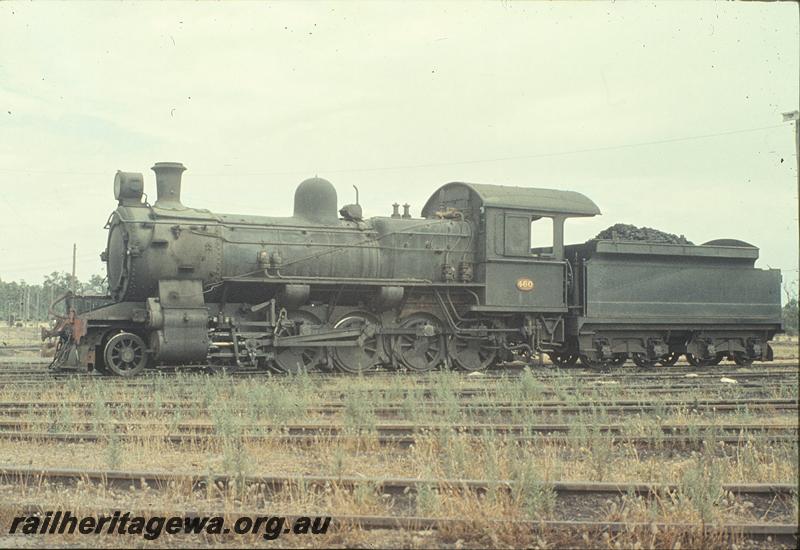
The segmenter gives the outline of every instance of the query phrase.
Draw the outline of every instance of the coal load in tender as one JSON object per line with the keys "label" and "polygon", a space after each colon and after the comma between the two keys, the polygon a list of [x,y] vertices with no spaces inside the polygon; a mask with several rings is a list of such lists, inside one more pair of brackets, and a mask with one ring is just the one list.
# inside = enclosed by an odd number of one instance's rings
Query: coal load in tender
{"label": "coal load in tender", "polygon": [[691,245],[695,244],[686,239],[684,235],[679,236],[654,229],[646,227],[639,227],[629,224],[624,224],[618,223],[600,232],[595,238],[598,240],[643,241],[657,243],[661,243]]}

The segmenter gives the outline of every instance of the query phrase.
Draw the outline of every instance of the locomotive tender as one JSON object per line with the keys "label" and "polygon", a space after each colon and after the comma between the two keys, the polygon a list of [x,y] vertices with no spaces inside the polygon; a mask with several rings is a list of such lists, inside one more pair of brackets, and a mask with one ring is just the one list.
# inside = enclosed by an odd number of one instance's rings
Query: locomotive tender
{"label": "locomotive tender", "polygon": [[564,246],[564,225],[570,218],[599,215],[600,209],[585,195],[569,191],[452,182],[439,188],[422,208],[422,218],[411,218],[408,205],[386,217],[364,218],[359,204],[339,207],[334,186],[320,177],[304,180],[295,191],[293,216],[283,218],[222,214],[184,206],[181,201],[182,163],[155,163],[157,201],[148,204],[141,173],[117,172],[113,189],[118,206],[107,221],[108,245],[101,257],[107,265],[109,295],[106,305],[83,310],[80,297],[71,297],[68,314],[58,327],[59,343],[53,367],[75,366],[121,376],[133,376],[149,366],[191,364],[275,370],[294,373],[318,368],[356,373],[379,366],[422,372],[439,367],[477,371],[503,360],[547,353],[557,365],[581,363],[591,366],[619,364],[630,358],[641,367],[674,363],[682,353],[694,364],[713,364],[728,356],[740,365],[773,358],[768,342],[780,328],[780,271],[753,268],[759,249],[737,240],[715,241],[701,245],[592,240],[584,244]]}

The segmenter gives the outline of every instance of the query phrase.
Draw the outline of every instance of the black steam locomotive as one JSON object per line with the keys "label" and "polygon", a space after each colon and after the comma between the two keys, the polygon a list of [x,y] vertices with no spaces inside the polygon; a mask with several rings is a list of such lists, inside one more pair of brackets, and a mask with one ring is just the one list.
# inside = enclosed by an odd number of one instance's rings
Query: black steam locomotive
{"label": "black steam locomotive", "polygon": [[682,353],[694,364],[715,364],[727,356],[741,365],[772,358],[768,342],[780,329],[780,271],[754,269],[759,249],[740,241],[724,240],[699,245],[604,239],[565,247],[563,226],[572,217],[595,216],[601,212],[591,200],[577,192],[453,182],[436,189],[416,219],[396,204],[389,216],[365,218],[358,203],[338,207],[336,189],[327,181],[316,177],[302,182],[295,192],[293,216],[281,218],[224,214],[183,206],[180,195],[182,163],[156,163],[157,200],[151,205],[145,199],[142,173],[117,172],[113,189],[118,206],[107,221],[108,245],[102,256],[107,265],[109,296],[101,307],[86,307],[79,296],[69,296],[67,315],[60,320],[54,368],[75,367],[132,377],[149,366],[194,364],[227,368],[271,369],[292,373],[321,368],[356,373],[379,366],[417,371],[451,367],[476,372],[504,360],[546,353],[560,366],[581,362],[598,368],[631,359],[641,367],[674,363]]}

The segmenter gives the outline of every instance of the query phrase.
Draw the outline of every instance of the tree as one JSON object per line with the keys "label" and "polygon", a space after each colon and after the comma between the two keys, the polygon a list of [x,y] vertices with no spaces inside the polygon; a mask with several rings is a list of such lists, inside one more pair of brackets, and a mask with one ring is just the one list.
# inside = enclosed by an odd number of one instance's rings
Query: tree
{"label": "tree", "polygon": [[[49,318],[48,310],[52,302],[70,290],[72,277],[69,273],[55,271],[45,276],[42,285],[30,285],[23,281],[17,281],[7,282],[0,280],[0,317],[3,321],[18,320],[45,320]],[[107,291],[105,277],[95,274],[86,282],[77,281],[75,286],[77,294],[86,295],[105,295]]]}
{"label": "tree", "polygon": [[784,329],[787,334],[792,335],[797,335],[798,333],[799,314],[798,307],[798,299],[795,297],[786,302],[782,310]]}
{"label": "tree", "polygon": [[105,295],[107,292],[107,286],[106,277],[96,274],[92,275],[87,283],[79,283],[79,287],[81,290],[81,294],[88,295]]}

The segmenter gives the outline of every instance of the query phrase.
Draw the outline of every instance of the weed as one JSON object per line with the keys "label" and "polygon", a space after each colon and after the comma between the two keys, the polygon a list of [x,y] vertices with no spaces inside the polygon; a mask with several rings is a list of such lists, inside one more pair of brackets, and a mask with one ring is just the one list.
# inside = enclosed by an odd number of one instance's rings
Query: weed
{"label": "weed", "polygon": [[544,482],[538,474],[534,464],[529,461],[517,462],[511,472],[514,483],[511,493],[511,498],[516,507],[522,510],[529,519],[546,519],[550,517],[555,509],[556,494],[551,485]]}
{"label": "weed", "polygon": [[113,431],[106,436],[106,463],[109,469],[114,470],[118,469],[121,464],[123,451],[122,447],[122,443],[118,434]]}
{"label": "weed", "polygon": [[342,445],[337,445],[331,454],[332,470],[333,475],[337,477],[342,477],[345,473],[347,457],[347,453],[345,449]]}
{"label": "weed", "polygon": [[439,508],[439,495],[437,491],[431,483],[417,483],[414,501],[417,516],[435,516]]}
{"label": "weed", "polygon": [[347,430],[358,433],[361,432],[374,432],[377,421],[374,411],[373,404],[368,400],[364,399],[357,395],[349,394],[345,398],[343,415],[344,424]]}
{"label": "weed", "polygon": [[374,483],[368,482],[360,482],[362,483],[357,483],[353,491],[353,498],[355,505],[359,507],[370,508],[375,507],[379,502],[379,493],[378,488]]}
{"label": "weed", "polygon": [[594,472],[595,479],[599,481],[605,481],[613,466],[612,461],[614,454],[614,445],[613,436],[601,432],[595,427],[590,431],[589,442],[589,448],[591,455],[591,462]]}
{"label": "weed", "polygon": [[403,418],[414,423],[417,420],[421,413],[421,408],[422,404],[419,392],[415,389],[409,389],[405,394],[402,405],[402,412]]}
{"label": "weed", "polygon": [[679,489],[679,497],[682,502],[696,510],[703,522],[707,524],[711,523],[714,517],[714,513],[718,504],[724,496],[724,492],[722,488],[722,472],[716,460],[698,457],[694,464],[685,470],[681,478]]}
{"label": "weed", "polygon": [[518,386],[518,393],[521,403],[527,404],[527,403],[541,399],[543,392],[543,387],[541,383],[532,373],[530,369],[526,367],[522,374],[517,382]]}

